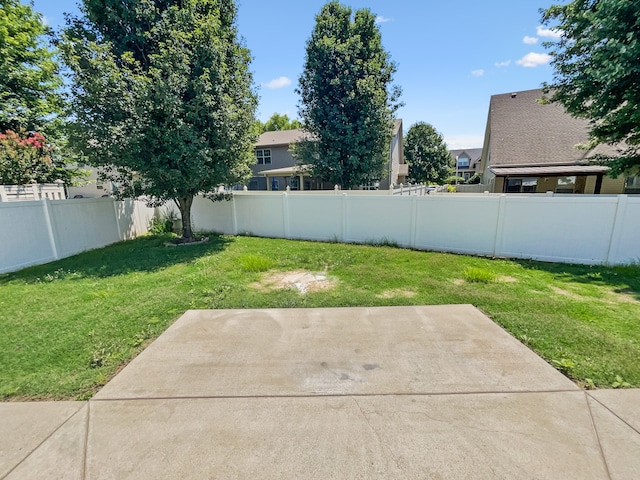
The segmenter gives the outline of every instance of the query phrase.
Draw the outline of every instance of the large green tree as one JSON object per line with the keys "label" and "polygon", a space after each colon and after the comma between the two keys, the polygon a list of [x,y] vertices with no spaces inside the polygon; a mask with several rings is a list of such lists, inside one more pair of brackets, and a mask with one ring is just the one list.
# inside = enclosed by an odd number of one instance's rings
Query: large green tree
{"label": "large green tree", "polygon": [[452,158],[441,134],[437,132],[433,126],[424,122],[419,122],[411,126],[407,134],[404,138],[404,153],[406,161],[409,165],[409,179],[413,182],[419,182],[440,184],[451,174],[451,168]]}
{"label": "large green tree", "polygon": [[599,157],[611,166],[610,173],[614,176],[622,172],[639,171],[640,164],[640,81],[640,2],[627,0],[574,0],[564,5],[554,5],[542,12],[542,19],[544,23],[558,29],[563,35],[555,42],[547,42],[555,71],[553,82],[545,86],[550,91],[550,100],[560,102],[571,115],[591,120],[589,149],[599,144],[624,145],[616,158]]}
{"label": "large green tree", "polygon": [[53,51],[49,48],[46,36],[49,32],[48,27],[43,24],[41,15],[33,11],[30,5],[23,5],[17,0],[0,0],[0,132],[13,131],[37,131],[43,133],[50,133],[52,121],[63,111],[63,103],[60,91],[62,80],[58,73],[58,67]]}
{"label": "large green tree", "polygon": [[253,90],[249,50],[243,46],[237,31],[235,2],[228,0],[85,0],[81,8],[83,16],[70,21],[60,42],[64,60],[73,72],[74,143],[91,164],[102,167],[103,175],[117,184],[120,196],[148,195],[150,205],[173,200],[181,211],[184,240],[192,240],[191,208],[195,195],[213,193],[220,186],[245,181],[251,174],[250,165],[256,161],[253,151],[257,97]]}
{"label": "large green tree", "polygon": [[64,133],[65,104],[61,90],[63,84],[54,50],[49,45],[49,29],[43,22],[40,14],[34,11],[30,5],[23,5],[17,0],[0,0],[0,184],[49,183],[60,179],[69,186],[88,173],[69,162]]}
{"label": "large green tree", "polygon": [[391,85],[396,67],[383,47],[380,31],[370,10],[366,9],[357,10],[353,16],[351,9],[332,0],[324,6],[316,17],[316,24],[306,47],[306,59],[297,92],[301,95],[299,114],[309,139],[294,146],[294,153],[300,162],[311,165],[311,175],[346,188],[372,183],[382,178],[389,155],[389,143],[392,135],[393,117],[399,105],[400,88]]}

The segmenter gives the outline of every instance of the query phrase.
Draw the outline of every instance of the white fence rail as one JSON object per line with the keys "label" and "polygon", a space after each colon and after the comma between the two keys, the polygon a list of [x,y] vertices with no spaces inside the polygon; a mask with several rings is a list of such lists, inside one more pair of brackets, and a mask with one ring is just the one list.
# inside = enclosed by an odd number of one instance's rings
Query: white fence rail
{"label": "white fence rail", "polygon": [[45,263],[76,254],[86,250],[102,247],[118,241],[133,238],[147,231],[149,223],[154,214],[154,209],[149,208],[142,202],[132,200],[116,201],[110,198],[63,200],[44,200],[0,203],[0,273],[10,272],[29,266]]}
{"label": "white fence rail", "polygon": [[321,195],[310,193],[287,193],[255,194],[243,192],[230,201],[214,202],[198,197],[193,206],[193,221],[196,229],[230,234],[249,233],[257,236],[317,240],[332,240],[361,243],[384,240],[412,248],[502,257],[585,264],[623,264],[640,261],[640,196],[534,195],[466,194],[415,196]]}

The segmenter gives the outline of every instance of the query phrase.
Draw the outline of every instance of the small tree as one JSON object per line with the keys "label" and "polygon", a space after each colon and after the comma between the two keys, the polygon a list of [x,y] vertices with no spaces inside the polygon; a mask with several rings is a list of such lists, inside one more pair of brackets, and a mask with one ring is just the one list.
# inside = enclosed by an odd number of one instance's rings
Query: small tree
{"label": "small tree", "polygon": [[640,170],[640,84],[637,79],[640,74],[640,30],[637,25],[640,14],[640,3],[636,1],[620,0],[574,0],[564,5],[554,5],[541,13],[543,22],[557,28],[562,34],[557,42],[548,42],[555,74],[553,82],[544,86],[551,92],[550,100],[560,102],[571,115],[591,120],[589,149],[601,144],[617,145],[625,142],[627,146],[619,152],[619,157],[599,157],[611,167],[610,174],[616,177],[620,172]]}
{"label": "small tree", "polygon": [[242,182],[251,175],[250,165],[256,161],[253,152],[257,98],[252,89],[252,76],[249,70],[250,54],[238,38],[235,3],[228,0],[84,0],[84,18],[73,19],[64,33],[61,43],[64,60],[73,71],[74,142],[92,164],[103,168],[103,176],[117,183],[119,196],[147,195],[151,205],[175,201],[182,217],[184,241],[193,239],[190,211],[195,195],[215,192],[219,185]]}
{"label": "small tree", "polygon": [[430,125],[422,121],[411,126],[404,140],[404,152],[406,161],[409,165],[409,177],[412,182],[419,182],[441,184],[451,173],[451,168],[452,158],[449,152],[442,136]]}
{"label": "small tree", "polygon": [[311,165],[311,175],[346,188],[371,183],[383,177],[391,137],[394,113],[400,105],[397,101],[401,92],[397,86],[389,90],[396,67],[382,46],[381,33],[375,22],[375,16],[367,9],[358,10],[352,17],[352,10],[336,1],[331,1],[325,5],[316,17],[316,24],[307,45],[304,70],[299,80],[298,92],[301,96],[299,112],[305,130],[310,134],[306,140],[294,145],[293,151],[298,161]]}

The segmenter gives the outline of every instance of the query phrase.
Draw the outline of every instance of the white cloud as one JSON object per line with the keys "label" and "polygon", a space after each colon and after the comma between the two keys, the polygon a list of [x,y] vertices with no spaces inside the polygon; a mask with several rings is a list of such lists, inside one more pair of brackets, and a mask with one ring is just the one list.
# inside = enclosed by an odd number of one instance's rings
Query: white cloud
{"label": "white cloud", "polygon": [[536,37],[525,36],[523,39],[523,43],[531,45],[531,44],[535,44],[538,42],[538,38]]}
{"label": "white cloud", "polygon": [[559,29],[550,28],[546,28],[542,26],[538,26],[536,32],[538,36],[551,38],[555,39],[559,39],[562,35],[563,31]]}
{"label": "white cloud", "polygon": [[459,135],[445,135],[444,139],[448,149],[482,148],[484,141],[484,134],[461,134]]}
{"label": "white cloud", "polygon": [[547,64],[551,61],[551,56],[545,53],[538,53],[532,52],[527,54],[521,59],[516,62],[519,65],[529,68],[534,68],[541,65]]}
{"label": "white cloud", "polygon": [[274,79],[267,83],[262,85],[269,89],[276,89],[283,88],[288,86],[292,83],[290,79],[284,76],[281,76],[281,77]]}
{"label": "white cloud", "polygon": [[499,67],[506,67],[510,65],[511,64],[511,60],[505,60],[507,61],[498,62],[494,63],[494,66]]}
{"label": "white cloud", "polygon": [[392,19],[390,18],[385,17],[381,15],[378,15],[375,20],[376,25],[377,24],[386,23],[392,21]]}
{"label": "white cloud", "polygon": [[484,75],[485,71],[482,69],[476,69],[478,70],[474,70],[470,73],[475,77],[479,77]]}

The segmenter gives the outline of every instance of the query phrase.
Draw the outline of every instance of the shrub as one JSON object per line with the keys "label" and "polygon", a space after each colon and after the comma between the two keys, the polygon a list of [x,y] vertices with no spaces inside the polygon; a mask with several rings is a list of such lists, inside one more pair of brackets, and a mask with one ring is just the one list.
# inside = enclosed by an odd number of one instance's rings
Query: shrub
{"label": "shrub", "polygon": [[466,180],[462,177],[453,175],[454,176],[447,177],[444,181],[445,184],[453,185],[456,184],[456,179],[458,184],[464,184]]}
{"label": "shrub", "polygon": [[468,184],[479,184],[481,181],[481,175],[478,173],[476,173],[468,179],[465,183]]}

